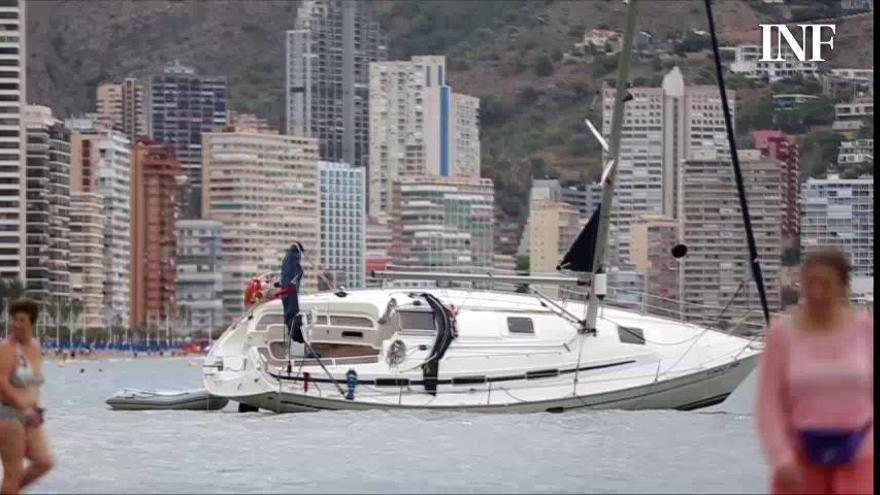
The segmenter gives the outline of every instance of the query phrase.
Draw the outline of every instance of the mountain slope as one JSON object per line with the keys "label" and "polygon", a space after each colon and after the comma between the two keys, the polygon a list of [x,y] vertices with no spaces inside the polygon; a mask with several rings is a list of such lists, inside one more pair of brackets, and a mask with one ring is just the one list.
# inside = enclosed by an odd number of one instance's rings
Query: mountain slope
{"label": "mountain slope", "polygon": [[[429,1],[381,0],[372,3],[388,37],[391,57],[401,58],[416,54],[446,54],[450,81],[455,91],[482,98],[483,173],[496,181],[499,201],[510,215],[523,216],[526,192],[531,176],[549,174],[573,177],[593,175],[600,151],[581,124],[586,115],[597,121],[600,114],[594,98],[600,87],[599,79],[613,73],[615,58],[599,56],[580,60],[562,59],[587,30],[599,27],[622,29],[624,2],[540,0],[433,0]],[[231,109],[254,112],[280,125],[283,119],[284,31],[293,27],[298,2],[275,0],[42,0],[28,2],[28,101],[50,106],[61,116],[94,110],[95,85],[129,76],[144,77],[159,71],[167,62],[177,59],[203,73],[229,76]],[[721,32],[732,38],[743,33],[754,33],[761,21],[781,22],[793,15],[824,14],[829,11],[820,1],[792,8],[764,4],[759,0],[727,0],[716,3],[716,18]],[[701,1],[640,1],[639,28],[651,32],[657,42],[690,29],[706,30],[706,21]],[[710,62],[702,53],[686,57],[662,62],[657,57],[638,58],[632,72],[645,83],[654,82],[673,64],[678,64],[691,80]],[[867,28],[861,19],[857,37],[841,25],[835,55],[849,64],[870,63],[873,53],[871,43],[864,43],[867,29],[873,39],[873,20]]]}

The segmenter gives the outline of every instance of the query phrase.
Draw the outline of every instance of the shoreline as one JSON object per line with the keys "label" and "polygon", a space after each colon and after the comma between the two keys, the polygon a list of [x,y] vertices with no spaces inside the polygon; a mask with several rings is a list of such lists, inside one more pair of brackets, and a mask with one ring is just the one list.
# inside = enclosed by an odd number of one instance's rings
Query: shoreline
{"label": "shoreline", "polygon": [[75,358],[51,355],[47,354],[44,358],[46,362],[50,362],[62,367],[68,364],[72,364],[92,362],[117,361],[140,361],[144,360],[148,361],[161,360],[188,360],[193,361],[200,360],[205,356],[202,354],[178,354],[172,355],[168,354],[161,356],[156,353],[149,355],[138,353],[137,358],[130,352],[98,352],[87,355],[80,355],[79,352]]}

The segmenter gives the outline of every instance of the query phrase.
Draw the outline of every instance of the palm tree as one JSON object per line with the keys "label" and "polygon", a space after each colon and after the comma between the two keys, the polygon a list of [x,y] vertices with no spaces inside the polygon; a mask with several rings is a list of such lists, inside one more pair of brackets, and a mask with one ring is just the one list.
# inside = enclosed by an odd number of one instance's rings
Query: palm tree
{"label": "palm tree", "polygon": [[[84,305],[81,299],[77,298],[72,300],[70,306],[70,310],[72,313],[74,322],[79,322],[80,317],[84,310]],[[85,330],[84,326],[81,326],[81,342],[85,343]],[[73,325],[71,325],[71,336],[73,331]]]}
{"label": "palm tree", "polygon": [[12,301],[21,297],[25,294],[25,287],[21,280],[16,278],[17,279],[0,279],[0,310],[4,315],[4,336],[8,330],[8,314],[7,309],[10,301]]}
{"label": "palm tree", "polygon": [[191,321],[192,315],[192,308],[188,305],[182,304],[178,306],[180,317],[183,323],[186,323],[184,330],[187,335],[190,330]]}

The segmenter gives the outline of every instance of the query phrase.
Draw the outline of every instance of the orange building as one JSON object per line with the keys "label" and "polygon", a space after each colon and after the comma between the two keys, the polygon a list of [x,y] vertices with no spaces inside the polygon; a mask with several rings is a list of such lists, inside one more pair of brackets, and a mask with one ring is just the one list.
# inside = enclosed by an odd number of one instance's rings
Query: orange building
{"label": "orange building", "polygon": [[166,318],[171,319],[176,310],[175,291],[176,287],[175,187],[177,178],[181,175],[181,167],[171,146],[156,143],[144,137],[133,146],[131,154],[131,207],[130,325],[164,323]]}

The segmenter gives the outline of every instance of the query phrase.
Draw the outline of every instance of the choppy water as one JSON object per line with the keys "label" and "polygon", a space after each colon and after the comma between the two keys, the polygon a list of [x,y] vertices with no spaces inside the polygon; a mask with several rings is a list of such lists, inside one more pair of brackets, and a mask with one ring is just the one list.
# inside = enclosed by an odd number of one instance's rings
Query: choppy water
{"label": "choppy water", "polygon": [[188,367],[188,360],[138,361],[71,363],[61,369],[50,363],[44,397],[48,412],[47,430],[56,459],[56,469],[35,487],[34,492],[238,492],[323,492],[454,492],[755,493],[765,491],[767,474],[754,437],[751,410],[752,378],[747,381],[725,404],[703,412],[648,411],[644,412],[572,412],[563,414],[491,415],[446,413],[326,412],[305,414],[237,413],[233,404],[220,412],[110,412],[103,400],[121,388],[184,389],[200,386],[199,368]]}

